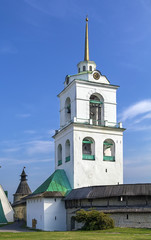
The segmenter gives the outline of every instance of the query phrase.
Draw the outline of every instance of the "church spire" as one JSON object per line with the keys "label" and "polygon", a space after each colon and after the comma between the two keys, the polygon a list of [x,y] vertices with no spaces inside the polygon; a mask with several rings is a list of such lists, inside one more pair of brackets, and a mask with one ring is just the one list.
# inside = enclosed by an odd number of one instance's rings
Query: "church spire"
{"label": "church spire", "polygon": [[89,47],[88,34],[88,17],[86,17],[86,25],[85,38],[85,54],[84,61],[89,61]]}
{"label": "church spire", "polygon": [[[88,32],[88,17],[86,17],[86,21],[85,36],[85,44],[84,57],[84,61],[80,61],[77,65],[78,71],[78,73],[84,72],[82,73],[86,72],[84,73],[89,74],[88,72],[94,72],[92,71],[96,70],[96,65],[94,61],[90,61],[89,58],[89,47]],[[88,75],[87,76],[88,78]]]}

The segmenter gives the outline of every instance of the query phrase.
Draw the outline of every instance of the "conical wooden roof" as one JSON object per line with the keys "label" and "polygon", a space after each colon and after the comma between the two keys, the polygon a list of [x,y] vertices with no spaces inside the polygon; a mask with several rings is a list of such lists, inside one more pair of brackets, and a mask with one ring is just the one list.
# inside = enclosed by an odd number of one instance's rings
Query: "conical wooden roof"
{"label": "conical wooden roof", "polygon": [[27,182],[26,176],[27,176],[24,169],[26,168],[23,168],[23,170],[20,176],[21,176],[20,184],[19,185],[17,189],[15,194],[27,195],[31,194],[31,191]]}

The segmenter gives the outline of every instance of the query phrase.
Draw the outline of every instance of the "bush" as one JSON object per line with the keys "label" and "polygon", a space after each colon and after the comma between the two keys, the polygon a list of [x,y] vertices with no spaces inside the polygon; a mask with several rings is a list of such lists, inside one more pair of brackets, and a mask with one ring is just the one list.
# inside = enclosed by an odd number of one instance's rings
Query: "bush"
{"label": "bush", "polygon": [[86,211],[82,209],[76,213],[75,220],[80,223],[80,222],[84,224],[82,228],[82,230],[102,230],[112,228],[114,228],[114,223],[113,219],[108,216],[108,215],[103,213],[96,210]]}

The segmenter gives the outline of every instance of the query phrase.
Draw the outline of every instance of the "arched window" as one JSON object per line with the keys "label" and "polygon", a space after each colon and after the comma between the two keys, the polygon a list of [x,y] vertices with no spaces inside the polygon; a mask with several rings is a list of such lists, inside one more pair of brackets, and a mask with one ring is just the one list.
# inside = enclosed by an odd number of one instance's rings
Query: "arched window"
{"label": "arched window", "polygon": [[68,139],[65,144],[65,162],[69,162],[70,160],[70,142]]}
{"label": "arched window", "polygon": [[78,68],[78,73],[80,73],[80,68]]}
{"label": "arched window", "polygon": [[99,94],[94,94],[90,96],[90,119],[91,119],[93,124],[96,125],[103,125],[104,123],[104,116],[103,116],[104,114],[103,99]]}
{"label": "arched window", "polygon": [[71,230],[74,230],[75,228],[75,217],[73,215],[71,218]]}
{"label": "arched window", "polygon": [[82,158],[84,160],[95,160],[95,147],[94,140],[92,138],[86,137],[88,138],[84,138],[82,142],[82,155],[83,153]]}
{"label": "arched window", "polygon": [[71,119],[71,101],[69,97],[68,97],[65,102],[65,117],[66,123],[70,121]]}
{"label": "arched window", "polygon": [[89,71],[92,71],[92,66],[89,66]]}
{"label": "arched window", "polygon": [[103,160],[106,161],[115,161],[115,145],[114,141],[110,139],[106,139],[103,143]]}
{"label": "arched window", "polygon": [[60,143],[58,146],[58,166],[62,164],[62,145]]}
{"label": "arched window", "polygon": [[86,67],[84,65],[83,67],[83,71],[86,71]]}

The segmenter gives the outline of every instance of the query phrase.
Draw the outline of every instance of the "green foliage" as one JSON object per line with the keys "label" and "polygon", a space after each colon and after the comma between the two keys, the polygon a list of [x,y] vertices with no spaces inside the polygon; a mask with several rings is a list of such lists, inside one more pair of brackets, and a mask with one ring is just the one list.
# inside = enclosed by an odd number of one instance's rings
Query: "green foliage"
{"label": "green foliage", "polygon": [[86,211],[82,209],[76,213],[75,220],[84,224],[82,228],[84,230],[102,230],[107,229],[114,228],[114,223],[113,219],[108,216],[108,215],[98,211],[94,210],[88,211]]}

